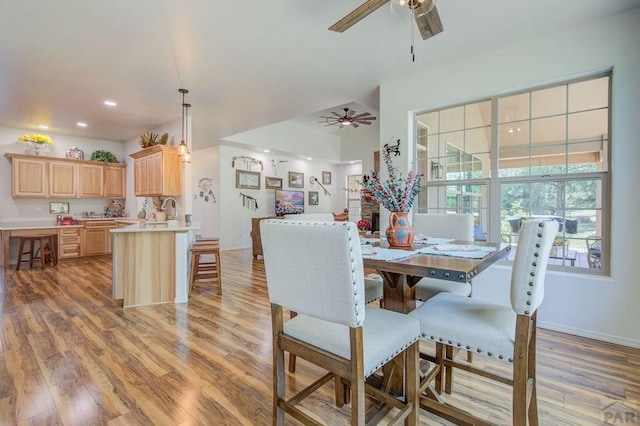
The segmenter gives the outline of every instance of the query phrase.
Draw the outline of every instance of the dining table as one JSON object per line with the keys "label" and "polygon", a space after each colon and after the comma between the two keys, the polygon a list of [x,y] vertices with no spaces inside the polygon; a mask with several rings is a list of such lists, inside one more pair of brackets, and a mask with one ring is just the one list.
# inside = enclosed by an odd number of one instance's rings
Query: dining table
{"label": "dining table", "polygon": [[[508,243],[495,243],[484,241],[453,241],[446,243],[461,247],[493,248],[493,252],[488,250],[483,258],[457,257],[454,252],[448,251],[446,255],[428,254],[420,253],[420,249],[430,246],[425,244],[414,244],[410,247],[400,249],[411,253],[406,257],[395,260],[382,260],[369,257],[364,253],[363,258],[363,264],[366,269],[374,269],[383,278],[384,286],[384,308],[398,312],[407,313],[416,308],[415,290],[414,285],[424,277],[454,282],[472,283],[472,279],[498,260],[507,256],[512,246]],[[382,240],[365,243],[373,248],[390,248],[387,242]]]}

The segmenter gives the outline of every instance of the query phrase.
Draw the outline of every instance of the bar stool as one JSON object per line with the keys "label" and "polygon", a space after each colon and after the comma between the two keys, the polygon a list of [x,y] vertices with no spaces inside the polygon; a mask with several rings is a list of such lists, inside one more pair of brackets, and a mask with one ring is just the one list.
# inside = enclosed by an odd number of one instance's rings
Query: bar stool
{"label": "bar stool", "polygon": [[[54,243],[55,234],[50,235],[34,236],[21,236],[20,238],[16,271],[19,271],[22,263],[29,262],[31,268],[35,262],[40,262],[42,269],[45,269],[47,264],[50,260],[54,267],[57,263],[57,258]],[[29,244],[28,251],[25,251],[25,243]],[[29,259],[23,260],[24,255],[29,255]],[[37,241],[39,245],[36,250],[35,244]]]}
{"label": "bar stool", "polygon": [[[198,239],[192,244],[191,251],[191,262],[190,279],[189,294],[195,283],[202,282],[217,284],[220,296],[222,293],[221,272],[221,268],[218,237],[211,239]],[[213,261],[205,260],[201,256],[212,255]]]}

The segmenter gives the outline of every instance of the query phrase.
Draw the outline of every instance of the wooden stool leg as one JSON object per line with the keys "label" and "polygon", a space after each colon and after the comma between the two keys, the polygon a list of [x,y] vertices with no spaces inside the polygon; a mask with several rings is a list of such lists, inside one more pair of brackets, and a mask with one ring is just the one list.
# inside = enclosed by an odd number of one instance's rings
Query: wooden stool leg
{"label": "wooden stool leg", "polygon": [[34,250],[35,242],[34,240],[30,240],[30,250],[29,254],[30,268],[34,267],[33,266],[34,256]]}
{"label": "wooden stool leg", "polygon": [[192,252],[191,259],[190,277],[189,282],[189,293],[191,293],[195,279],[196,270],[197,270],[198,255]]}
{"label": "wooden stool leg", "polygon": [[[57,264],[57,240],[54,244],[54,242],[52,242],[52,253],[53,265],[56,266]],[[57,237],[53,236],[55,237],[52,237],[52,240],[56,240]]]}
{"label": "wooden stool leg", "polygon": [[46,267],[45,245],[45,238],[40,238],[39,243],[39,254],[40,254],[39,258],[41,265],[43,271]]}
{"label": "wooden stool leg", "polygon": [[220,253],[218,249],[215,254],[216,262],[217,273],[217,277],[219,289],[219,294],[222,295],[222,291],[221,270]]}
{"label": "wooden stool leg", "polygon": [[17,260],[16,271],[19,271],[20,269],[22,259],[23,255],[24,245],[25,240],[22,238],[20,240],[18,252],[18,256]]}

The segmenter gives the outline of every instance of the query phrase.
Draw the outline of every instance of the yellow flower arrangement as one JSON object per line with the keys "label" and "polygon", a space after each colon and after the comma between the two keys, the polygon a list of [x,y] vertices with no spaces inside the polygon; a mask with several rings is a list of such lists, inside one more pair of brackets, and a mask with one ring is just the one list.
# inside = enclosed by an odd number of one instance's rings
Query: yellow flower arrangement
{"label": "yellow flower arrangement", "polygon": [[42,145],[47,144],[52,144],[53,142],[50,136],[42,134],[34,134],[30,135],[26,133],[23,136],[18,138],[18,141],[23,142],[30,142]]}

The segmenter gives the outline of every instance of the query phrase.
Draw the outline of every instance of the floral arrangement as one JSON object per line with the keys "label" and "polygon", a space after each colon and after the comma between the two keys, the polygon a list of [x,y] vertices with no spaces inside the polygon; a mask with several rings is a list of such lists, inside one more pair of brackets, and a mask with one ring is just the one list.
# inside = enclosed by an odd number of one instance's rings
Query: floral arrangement
{"label": "floral arrangement", "polygon": [[405,179],[402,175],[392,163],[389,149],[383,149],[383,160],[387,167],[389,178],[383,182],[375,172],[371,172],[371,176],[363,175],[363,181],[359,183],[363,186],[364,190],[369,191],[368,195],[376,201],[383,207],[392,212],[407,212],[411,211],[412,205],[420,189],[421,175],[410,170]]}
{"label": "floral arrangement", "polygon": [[358,229],[362,231],[367,231],[371,229],[371,222],[367,220],[359,220],[357,224]]}
{"label": "floral arrangement", "polygon": [[53,143],[52,139],[48,135],[40,134],[35,134],[30,135],[26,133],[23,136],[18,138],[18,141],[23,142],[30,142],[42,145],[45,144],[51,144]]}

